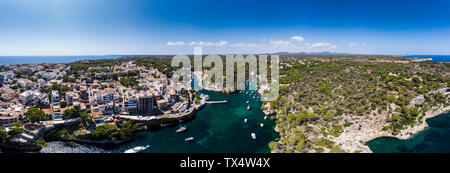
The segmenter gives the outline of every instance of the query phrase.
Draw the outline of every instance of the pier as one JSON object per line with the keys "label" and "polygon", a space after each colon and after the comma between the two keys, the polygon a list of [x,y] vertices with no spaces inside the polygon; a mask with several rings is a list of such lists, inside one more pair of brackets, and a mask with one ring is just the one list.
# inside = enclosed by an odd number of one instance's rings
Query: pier
{"label": "pier", "polygon": [[207,101],[204,103],[209,104],[222,104],[227,103],[227,100],[223,100],[225,101]]}

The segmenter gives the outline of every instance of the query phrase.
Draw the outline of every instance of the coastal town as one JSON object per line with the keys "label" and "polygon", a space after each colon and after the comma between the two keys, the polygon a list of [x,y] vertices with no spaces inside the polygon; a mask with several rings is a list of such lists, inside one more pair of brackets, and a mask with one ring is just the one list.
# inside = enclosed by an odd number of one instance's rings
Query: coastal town
{"label": "coastal town", "polygon": [[[113,66],[91,67],[81,70],[73,70],[69,64],[28,64],[0,66],[0,121],[1,143],[5,146],[22,146],[29,143],[33,146],[45,145],[43,138],[45,133],[54,129],[60,129],[76,126],[82,122],[83,127],[72,132],[78,136],[86,136],[103,126],[111,124],[117,129],[121,128],[119,122],[125,123],[129,121],[134,123],[132,131],[141,129],[146,131],[148,123],[157,121],[157,126],[162,126],[173,123],[178,123],[181,119],[192,115],[204,105],[209,98],[205,95],[201,94],[194,90],[177,92],[167,75],[151,67],[138,66],[135,61],[126,61]],[[89,139],[120,141],[111,137],[91,138]]]}

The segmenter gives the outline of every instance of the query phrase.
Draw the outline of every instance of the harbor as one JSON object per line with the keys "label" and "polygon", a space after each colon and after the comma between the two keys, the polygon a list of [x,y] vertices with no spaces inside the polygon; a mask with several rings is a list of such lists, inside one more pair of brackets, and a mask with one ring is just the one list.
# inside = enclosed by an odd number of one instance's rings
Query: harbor
{"label": "harbor", "polygon": [[[75,153],[79,152],[102,153],[122,153],[134,147],[151,145],[142,153],[219,153],[223,152],[230,153],[250,152],[251,153],[266,153],[271,152],[267,144],[271,141],[279,138],[279,134],[274,130],[275,126],[275,122],[269,117],[264,119],[265,115],[261,110],[261,100],[252,97],[255,95],[238,92],[234,94],[226,94],[217,92],[202,90],[201,93],[210,95],[210,101],[222,101],[227,100],[227,103],[215,104],[206,104],[201,110],[197,112],[195,117],[189,121],[182,122],[181,125],[170,126],[156,131],[142,131],[137,133],[132,140],[119,144],[79,144],[71,142],[50,142],[48,146],[44,147],[40,152],[70,152]],[[187,130],[177,133],[181,127],[186,127]],[[195,138],[187,143],[186,139],[191,137]],[[255,133],[256,139],[253,139],[251,133]],[[253,109],[247,110],[249,104]],[[264,127],[261,127],[260,123],[264,123]],[[247,124],[243,121],[247,118]]]}

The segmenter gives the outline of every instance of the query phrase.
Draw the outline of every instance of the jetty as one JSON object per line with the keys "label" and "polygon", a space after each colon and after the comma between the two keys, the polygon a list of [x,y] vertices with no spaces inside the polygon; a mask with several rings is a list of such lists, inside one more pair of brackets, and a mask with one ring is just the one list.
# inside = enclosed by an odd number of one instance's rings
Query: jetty
{"label": "jetty", "polygon": [[222,100],[224,101],[207,101],[204,103],[209,104],[223,104],[229,102],[226,100]]}

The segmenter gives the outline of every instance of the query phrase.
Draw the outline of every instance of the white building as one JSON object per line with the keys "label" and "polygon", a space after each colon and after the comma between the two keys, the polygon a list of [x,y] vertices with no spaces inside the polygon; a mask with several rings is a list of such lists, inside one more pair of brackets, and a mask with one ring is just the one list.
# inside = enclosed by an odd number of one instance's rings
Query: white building
{"label": "white building", "polygon": [[48,80],[52,80],[56,78],[57,77],[57,73],[53,72],[46,72],[42,74],[41,74],[43,79]]}
{"label": "white building", "polygon": [[20,94],[19,95],[19,100],[24,104],[26,104],[30,102],[34,99],[34,95],[32,91],[26,91]]}
{"label": "white building", "polygon": [[13,79],[15,77],[14,73],[8,72],[1,72],[0,75],[0,83],[4,82],[2,81],[8,81],[6,80]]}
{"label": "white building", "polygon": [[51,102],[52,100],[53,105],[60,105],[60,99],[59,92],[57,90],[53,90],[52,93],[52,97]]}
{"label": "white building", "polygon": [[78,99],[78,95],[76,93],[72,92],[67,92],[65,95],[65,97],[67,105],[68,105],[72,106],[74,101],[77,101]]}

